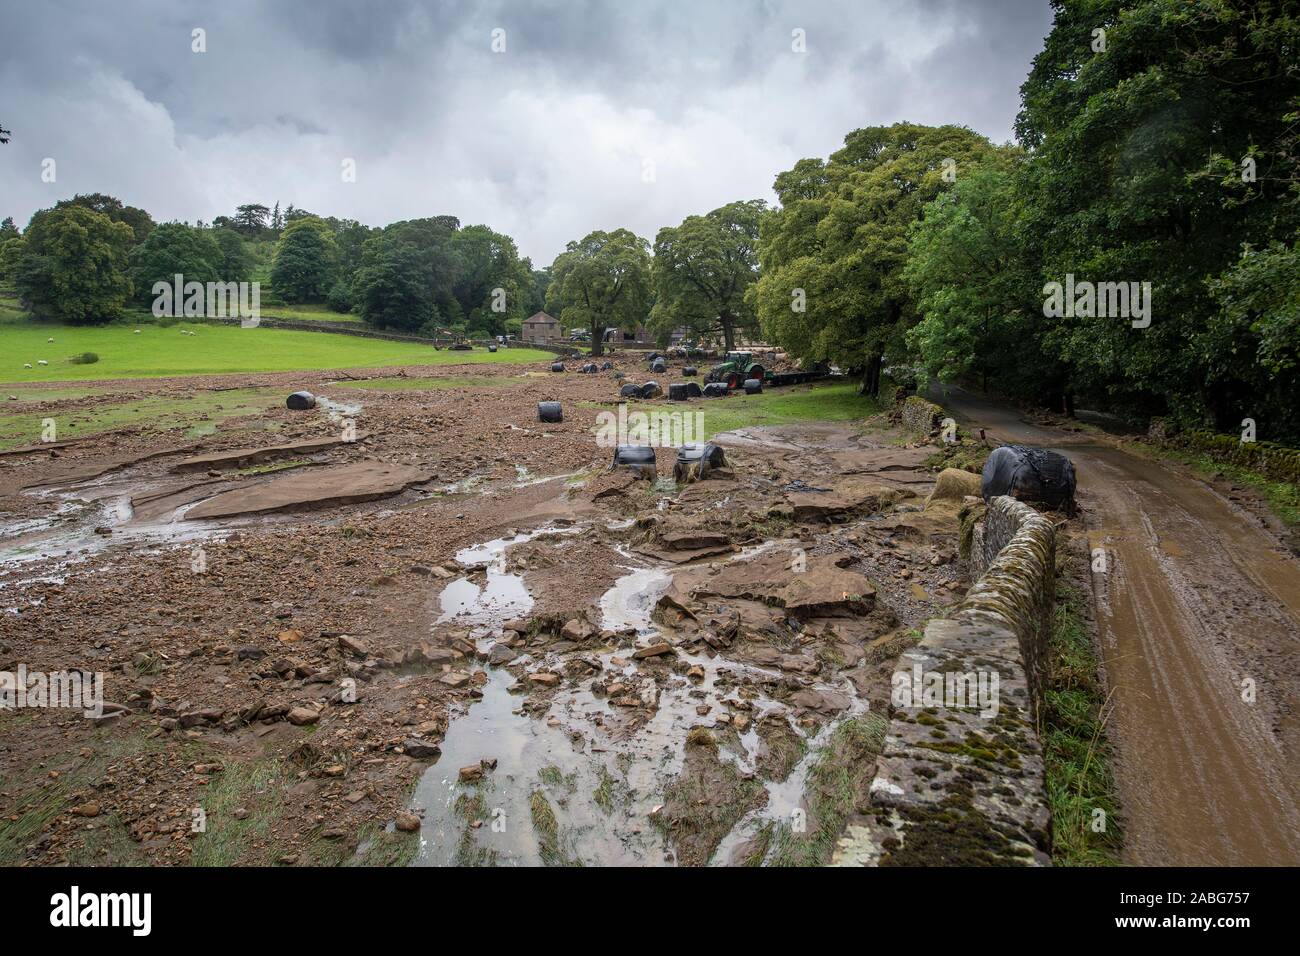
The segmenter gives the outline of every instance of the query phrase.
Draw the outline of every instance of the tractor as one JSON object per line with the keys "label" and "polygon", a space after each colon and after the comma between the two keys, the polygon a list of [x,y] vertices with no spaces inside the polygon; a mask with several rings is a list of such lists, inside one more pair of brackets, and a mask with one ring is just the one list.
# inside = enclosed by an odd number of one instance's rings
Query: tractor
{"label": "tractor", "polygon": [[765,370],[763,366],[753,361],[753,352],[726,352],[723,362],[713,367],[705,380],[710,383],[719,382],[725,383],[730,390],[741,387],[746,379],[765,380]]}

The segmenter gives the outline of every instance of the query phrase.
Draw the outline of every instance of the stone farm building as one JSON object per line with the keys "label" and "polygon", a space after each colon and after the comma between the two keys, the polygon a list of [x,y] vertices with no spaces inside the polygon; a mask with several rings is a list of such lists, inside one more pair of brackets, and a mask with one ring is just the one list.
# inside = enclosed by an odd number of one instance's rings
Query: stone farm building
{"label": "stone farm building", "polygon": [[522,321],[521,339],[524,343],[545,345],[558,343],[563,337],[559,321],[545,312],[541,311]]}

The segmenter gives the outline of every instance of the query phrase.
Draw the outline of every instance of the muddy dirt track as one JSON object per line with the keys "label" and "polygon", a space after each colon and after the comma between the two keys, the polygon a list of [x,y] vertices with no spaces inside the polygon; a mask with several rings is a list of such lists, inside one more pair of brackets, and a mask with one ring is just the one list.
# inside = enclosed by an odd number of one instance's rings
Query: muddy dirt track
{"label": "muddy dirt track", "polygon": [[[1107,571],[1093,571],[1097,618],[1114,711],[1110,726],[1119,750],[1118,783],[1126,818],[1128,859],[1135,864],[1196,865],[1295,865],[1300,859],[1300,697],[1300,564],[1253,514],[1196,480],[1127,453],[1104,440],[1026,423],[1018,413],[960,389],[938,387],[933,397],[962,420],[986,429],[989,439],[1052,446],[1074,459],[1091,548],[1107,550]],[[1246,681],[1254,682],[1255,702],[1243,699]]]}

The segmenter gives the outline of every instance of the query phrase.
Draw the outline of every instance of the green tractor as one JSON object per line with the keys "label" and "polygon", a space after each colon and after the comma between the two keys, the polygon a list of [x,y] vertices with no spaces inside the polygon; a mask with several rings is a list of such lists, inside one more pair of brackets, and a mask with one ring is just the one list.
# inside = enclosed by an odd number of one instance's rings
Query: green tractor
{"label": "green tractor", "polygon": [[706,378],[707,383],[724,382],[731,389],[740,388],[746,379],[757,379],[761,381],[765,379],[765,370],[763,366],[753,361],[753,352],[729,352],[724,355],[722,362],[711,369]]}

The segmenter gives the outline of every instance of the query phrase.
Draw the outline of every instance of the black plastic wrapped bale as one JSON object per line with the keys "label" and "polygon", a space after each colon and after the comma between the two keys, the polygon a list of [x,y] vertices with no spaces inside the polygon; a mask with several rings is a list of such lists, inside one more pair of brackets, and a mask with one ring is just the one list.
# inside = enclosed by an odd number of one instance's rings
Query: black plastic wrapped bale
{"label": "black plastic wrapped bale", "polygon": [[546,423],[559,423],[563,421],[561,403],[557,401],[545,401],[537,403],[539,421]]}
{"label": "black plastic wrapped bale", "polygon": [[1044,449],[1018,445],[1007,445],[995,449],[987,460],[982,473],[981,494],[986,501],[1000,495],[1007,495],[1024,501],[1040,503],[1051,509],[1073,509],[1076,486],[1076,473],[1072,462],[1064,455]]}
{"label": "black plastic wrapped bale", "polygon": [[652,446],[625,445],[618,445],[615,451],[612,467],[625,467],[635,470],[643,477],[654,478],[657,474],[655,451]]}
{"label": "black plastic wrapped bale", "polygon": [[674,469],[674,480],[679,484],[707,478],[711,470],[726,467],[725,453],[721,447],[711,442],[685,444],[679,449]]}
{"label": "black plastic wrapped bale", "polygon": [[562,373],[566,371],[565,366],[563,362],[556,362],[551,365],[551,371]]}
{"label": "black plastic wrapped bale", "polygon": [[606,361],[601,364],[600,369],[603,371],[608,371],[613,369],[613,363],[609,361]]}
{"label": "black plastic wrapped bale", "polygon": [[729,392],[728,385],[724,382],[707,383],[702,390],[703,397],[726,397]]}
{"label": "black plastic wrapped bale", "polygon": [[693,377],[698,375],[697,367],[692,366],[685,366],[682,370],[682,375],[685,377]]}
{"label": "black plastic wrapped bale", "polygon": [[698,382],[689,382],[684,385],[688,398],[697,398],[703,396],[703,391]]}
{"label": "black plastic wrapped bale", "polygon": [[580,367],[580,372],[584,374],[593,374],[597,372],[597,367],[595,363],[585,363]]}
{"label": "black plastic wrapped bale", "polygon": [[640,398],[645,399],[652,399],[662,397],[664,393],[662,388],[657,382],[649,381],[641,386]]}
{"label": "black plastic wrapped bale", "polygon": [[498,351],[498,346],[495,344],[490,344],[486,347],[489,353],[494,353]]}
{"label": "black plastic wrapped bale", "polygon": [[658,358],[651,362],[649,370],[653,373],[665,373],[667,370],[665,361],[661,358]]}
{"label": "black plastic wrapped bale", "polygon": [[286,401],[287,408],[291,410],[308,410],[314,408],[316,404],[316,400],[313,394],[307,391],[300,391],[290,394]]}
{"label": "black plastic wrapped bale", "polygon": [[762,392],[763,388],[763,384],[761,379],[746,379],[742,385],[746,394],[757,394]]}
{"label": "black plastic wrapped bale", "polygon": [[673,383],[669,385],[668,395],[669,401],[687,401],[691,395],[686,383]]}
{"label": "black plastic wrapped bale", "polygon": [[646,360],[652,363],[661,357],[661,353],[657,351],[652,351],[646,356]]}
{"label": "black plastic wrapped bale", "polygon": [[620,390],[620,397],[629,398],[640,398],[640,386],[634,383],[625,383]]}

